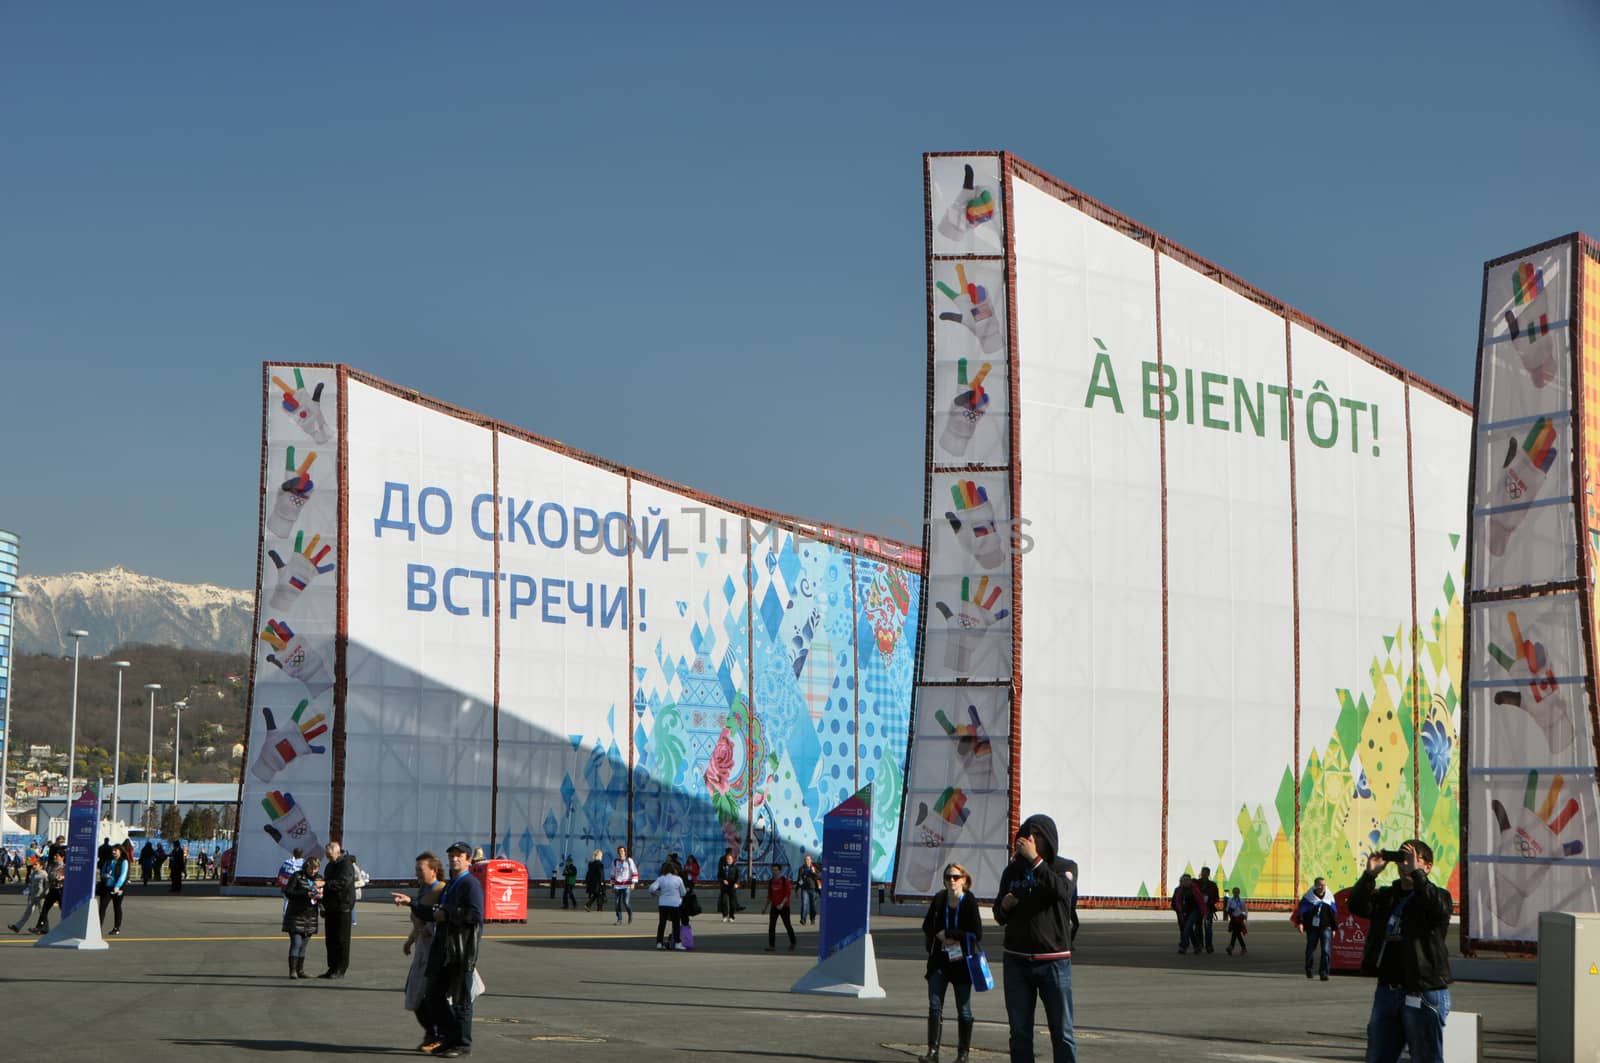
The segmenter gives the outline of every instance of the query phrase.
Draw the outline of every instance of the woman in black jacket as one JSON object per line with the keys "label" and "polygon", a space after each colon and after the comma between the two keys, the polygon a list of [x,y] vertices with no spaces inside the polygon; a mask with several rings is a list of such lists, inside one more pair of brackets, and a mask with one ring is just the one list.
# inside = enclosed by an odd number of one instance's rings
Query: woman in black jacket
{"label": "woman in black jacket", "polygon": [[605,869],[602,850],[596,849],[587,866],[585,880],[587,898],[584,910],[604,911],[604,891]]}
{"label": "woman in black jacket", "polygon": [[967,965],[967,953],[982,937],[982,922],[970,875],[962,865],[953,862],[944,869],[945,890],[933,899],[922,925],[928,956],[926,975],[929,985],[928,1052],[919,1058],[919,1063],[938,1063],[942,1028],[942,1012],[946,986],[953,986],[958,1013],[958,1050],[955,1063],[967,1063],[974,1023],[971,1007],[972,984]]}
{"label": "woman in black jacket", "polygon": [[321,863],[317,857],[306,858],[302,868],[294,873],[281,890],[286,900],[280,929],[289,934],[290,945],[288,958],[290,977],[303,979],[309,977],[304,970],[306,946],[310,938],[316,935],[318,928],[318,914],[317,903],[321,897],[321,880],[316,876]]}

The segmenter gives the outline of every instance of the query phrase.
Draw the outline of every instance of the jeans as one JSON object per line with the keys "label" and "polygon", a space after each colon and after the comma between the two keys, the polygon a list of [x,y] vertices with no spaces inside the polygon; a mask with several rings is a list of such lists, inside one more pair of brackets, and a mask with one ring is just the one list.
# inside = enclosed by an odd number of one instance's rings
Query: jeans
{"label": "jeans", "polygon": [[819,896],[816,890],[803,887],[800,891],[800,919],[802,924],[812,921],[817,917],[819,905]]}
{"label": "jeans", "polygon": [[[1203,929],[1204,945],[1207,951],[1214,951],[1213,944],[1213,931],[1214,917],[1209,913],[1201,913],[1200,918]],[[1196,947],[1199,948],[1198,940]]]}
{"label": "jeans", "polygon": [[1330,969],[1330,954],[1332,930],[1331,926],[1317,927],[1306,926],[1305,931],[1305,968],[1308,974],[1312,972],[1314,955],[1320,945],[1321,951],[1320,966],[1318,972],[1322,977],[1327,977]]}
{"label": "jeans", "polygon": [[1197,952],[1201,947],[1201,933],[1199,927],[1201,917],[1199,911],[1191,911],[1180,917],[1180,936],[1179,947],[1180,951],[1184,951],[1192,944]]}
{"label": "jeans", "polygon": [[1443,1063],[1443,1032],[1450,1009],[1450,992],[1446,989],[1424,991],[1416,995],[1420,997],[1420,1007],[1405,1006],[1407,990],[1380,985],[1376,990],[1367,1030],[1366,1063],[1396,1063],[1404,1047],[1409,1047],[1413,1063]]}
{"label": "jeans", "polygon": [[1003,964],[1004,996],[1010,1031],[1010,1054],[1012,1063],[1034,1063],[1033,1030],[1036,998],[1043,1001],[1052,1049],[1053,1063],[1077,1063],[1072,1014],[1072,976],[1070,959],[1047,961],[1028,961],[1006,953]]}
{"label": "jeans", "polygon": [[930,1014],[941,1016],[946,986],[953,986],[958,1017],[962,1021],[973,1021],[971,1002],[973,988],[970,982],[951,982],[942,968],[935,966],[927,975],[929,987],[929,1008]]}
{"label": "jeans", "polygon": [[289,937],[289,959],[303,959],[305,956],[309,935],[290,932]]}
{"label": "jeans", "polygon": [[630,897],[632,887],[622,886],[615,886],[614,890],[616,897],[616,911],[617,923],[621,923],[624,910],[626,910],[629,923],[633,916]]}

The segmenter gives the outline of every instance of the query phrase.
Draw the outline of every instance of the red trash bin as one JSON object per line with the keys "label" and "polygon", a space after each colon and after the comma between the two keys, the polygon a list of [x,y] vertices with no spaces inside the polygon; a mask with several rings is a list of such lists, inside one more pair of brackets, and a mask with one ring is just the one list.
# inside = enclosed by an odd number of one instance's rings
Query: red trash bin
{"label": "red trash bin", "polygon": [[483,889],[485,898],[485,922],[527,922],[528,879],[525,865],[510,860],[492,859],[478,862],[472,865],[470,873],[478,880]]}
{"label": "red trash bin", "polygon": [[1338,914],[1332,938],[1330,953],[1330,970],[1342,972],[1359,972],[1367,935],[1370,929],[1368,920],[1350,913],[1348,909],[1349,898],[1354,887],[1338,891],[1333,895]]}

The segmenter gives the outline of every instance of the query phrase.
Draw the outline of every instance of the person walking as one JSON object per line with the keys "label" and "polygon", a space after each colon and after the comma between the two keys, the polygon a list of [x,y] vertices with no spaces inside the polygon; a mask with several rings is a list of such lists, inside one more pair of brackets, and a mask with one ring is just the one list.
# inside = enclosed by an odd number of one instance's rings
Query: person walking
{"label": "person walking", "polygon": [[[1200,919],[1205,953],[1214,953],[1213,926],[1221,906],[1220,891],[1216,882],[1210,876],[1211,869],[1207,866],[1202,866],[1196,885],[1201,894]],[[1199,934],[1195,946],[1197,953],[1200,947]]]}
{"label": "person walking", "polygon": [[187,848],[180,842],[175,842],[174,846],[169,855],[168,860],[170,888],[169,892],[181,892],[183,883],[187,870]]}
{"label": "person walking", "polygon": [[820,872],[810,853],[803,855],[803,862],[796,875],[796,882],[800,896],[800,922],[802,926],[809,922],[815,925],[819,912],[819,899],[821,884]]}
{"label": "person walking", "polygon": [[597,848],[587,866],[585,880],[587,898],[584,910],[602,911],[604,907],[604,892],[605,872],[602,850]]}
{"label": "person walking", "polygon": [[342,979],[348,971],[351,928],[356,897],[355,864],[344,852],[340,841],[331,841],[325,847],[327,862],[323,869],[324,882],[322,904],[328,969],[317,977],[323,979]]}
{"label": "person walking", "polygon": [[[1180,935],[1178,953],[1186,954],[1192,941],[1197,942],[1199,935],[1198,925],[1201,896],[1195,886],[1192,876],[1187,873],[1183,873],[1172,895],[1170,904],[1177,917]],[[1200,947],[1196,944],[1196,952]]]}
{"label": "person walking", "polygon": [[565,859],[563,882],[562,907],[564,911],[570,907],[575,910],[578,906],[574,892],[577,879],[577,868],[572,858],[569,854]]}
{"label": "person walking", "polygon": [[433,1054],[450,1059],[469,1054],[472,1048],[472,1001],[482,987],[476,973],[484,914],[484,896],[481,884],[471,873],[470,847],[464,842],[456,842],[447,849],[450,878],[436,907],[412,909],[436,922],[435,935],[426,970],[428,1006],[443,1040]]}
{"label": "person walking", "polygon": [[631,891],[639,878],[637,865],[629,855],[626,846],[618,845],[617,856],[612,865],[611,882],[616,898],[616,925],[622,925],[624,909],[626,910],[628,923],[631,924],[633,916],[631,908]]}
{"label": "person walking", "polygon": [[411,930],[402,947],[402,954],[411,958],[404,986],[404,1005],[416,1018],[423,1031],[422,1040],[417,1047],[418,1052],[431,1053],[443,1045],[443,1037],[435,1017],[426,1004],[426,971],[438,924],[430,918],[424,918],[419,912],[436,909],[446,888],[442,876],[442,863],[432,852],[423,852],[416,858],[415,869],[418,892],[415,898],[404,893],[394,892],[391,897],[395,906],[408,908]]}
{"label": "person walking", "polygon": [[35,913],[41,911],[49,888],[48,875],[37,856],[31,854],[27,859],[24,883],[24,897],[27,903],[23,915],[14,923],[8,925],[13,933],[18,933],[33,920]]}
{"label": "person walking", "polygon": [[1053,1063],[1077,1063],[1072,1010],[1071,940],[1068,914],[1075,885],[1070,871],[1058,857],[1058,834],[1053,818],[1036,814],[1022,822],[1013,845],[1013,858],[1003,871],[992,910],[995,921],[1004,928],[1004,995],[1010,1033],[1010,1055],[1013,1063],[1034,1063],[1033,1033],[1036,1001],[1043,1003],[1050,1035]]}
{"label": "person walking", "polygon": [[772,952],[776,950],[776,928],[778,921],[782,920],[789,942],[789,951],[796,951],[797,939],[791,920],[791,902],[794,891],[793,881],[787,875],[781,863],[774,862],[767,888],[767,902],[769,915],[768,944],[765,951]]}
{"label": "person walking", "polygon": [[1334,900],[1328,893],[1324,877],[1317,877],[1312,888],[1301,899],[1296,909],[1294,921],[1297,928],[1305,937],[1304,965],[1306,979],[1312,979],[1315,952],[1320,946],[1321,952],[1319,972],[1322,981],[1329,981],[1331,942],[1333,929],[1337,919],[1337,910]]}
{"label": "person walking", "polygon": [[139,853],[139,863],[141,871],[141,885],[147,887],[150,883],[154,873],[155,859],[155,852],[154,847],[147,839]]}
{"label": "person walking", "polygon": [[1239,887],[1234,887],[1230,896],[1226,902],[1226,914],[1230,936],[1226,954],[1232,955],[1236,946],[1242,956],[1248,951],[1243,938],[1248,933],[1247,926],[1248,912]]}
{"label": "person walking", "polygon": [[929,987],[928,1050],[917,1063],[938,1063],[942,1036],[942,1013],[946,988],[953,986],[958,1018],[958,1042],[955,1063],[968,1063],[974,1022],[971,1001],[973,989],[966,958],[969,949],[982,938],[982,920],[977,900],[973,894],[971,876],[961,864],[951,863],[945,867],[943,877],[944,891],[934,897],[921,925],[928,956],[925,974]]}
{"label": "person walking", "polygon": [[34,932],[43,935],[49,931],[48,915],[52,907],[59,909],[62,903],[66,876],[65,856],[52,847],[49,865],[47,869],[47,887],[41,911]]}
{"label": "person walking", "polygon": [[307,979],[304,968],[307,944],[318,931],[318,906],[322,896],[323,881],[318,875],[320,863],[317,857],[310,857],[303,862],[280,888],[285,900],[280,929],[289,935],[288,965],[290,979]]}
{"label": "person walking", "polygon": [[[1413,1063],[1442,1063],[1444,1031],[1452,1003],[1448,986],[1452,980],[1446,938],[1454,908],[1451,893],[1430,881],[1434,855],[1430,845],[1416,838],[1401,845],[1398,861],[1391,863],[1382,852],[1373,854],[1349,898],[1350,912],[1371,921],[1362,957],[1362,973],[1378,978],[1367,1029],[1367,1060],[1371,1063],[1391,1063],[1399,1059],[1402,1047],[1409,1048]],[[1400,876],[1392,885],[1379,888],[1376,880],[1388,866],[1394,866]]]}
{"label": "person walking", "polygon": [[736,891],[740,880],[740,874],[731,849],[727,849],[718,867],[718,883],[719,887],[718,910],[724,922],[732,922],[739,907]]}
{"label": "person walking", "polygon": [[131,869],[122,847],[114,847],[106,862],[100,869],[96,892],[98,900],[98,916],[103,926],[107,906],[114,908],[114,925],[109,935],[120,935],[123,921],[123,901],[124,891]]}
{"label": "person walking", "polygon": [[[658,950],[680,948],[680,936],[682,921],[682,904],[687,891],[684,881],[678,873],[678,864],[669,858],[663,865],[658,875],[649,888],[649,892],[656,896],[658,907],[658,925],[656,933],[656,946]],[[669,922],[671,927],[671,936],[664,935]]]}

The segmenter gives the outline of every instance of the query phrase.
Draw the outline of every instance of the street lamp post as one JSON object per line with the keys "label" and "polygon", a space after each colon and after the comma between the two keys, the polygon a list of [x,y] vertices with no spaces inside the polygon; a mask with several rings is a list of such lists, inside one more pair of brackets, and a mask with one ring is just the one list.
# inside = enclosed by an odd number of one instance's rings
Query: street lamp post
{"label": "street lamp post", "polygon": [[149,829],[150,814],[153,808],[153,726],[156,692],[162,689],[160,683],[147,683],[144,688],[149,692],[149,733],[147,751],[145,818],[144,826]]}
{"label": "street lamp post", "polygon": [[176,718],[174,741],[174,767],[173,796],[172,803],[176,812],[179,800],[179,749],[181,738],[181,713],[186,707],[186,700],[180,700],[174,703]]}
{"label": "street lamp post", "polygon": [[[9,763],[9,735],[12,729],[11,694],[15,676],[15,641],[14,636],[8,642],[6,653],[6,690],[4,702],[4,719],[0,723],[0,817],[4,812]],[[13,588],[0,591],[0,599],[10,603],[13,626],[15,622],[15,603],[26,598],[27,594]]]}
{"label": "street lamp post", "polygon": [[69,817],[75,782],[76,724],[79,671],[79,664],[81,653],[81,640],[89,635],[85,630],[71,630],[66,634],[74,640],[74,661],[68,757],[69,763],[69,775],[66,796]]}
{"label": "street lamp post", "polygon": [[111,822],[119,822],[120,806],[120,754],[121,720],[123,704],[123,674],[131,665],[130,661],[121,660],[111,662],[117,673],[117,695],[113,766],[113,784],[112,807],[110,818]]}

